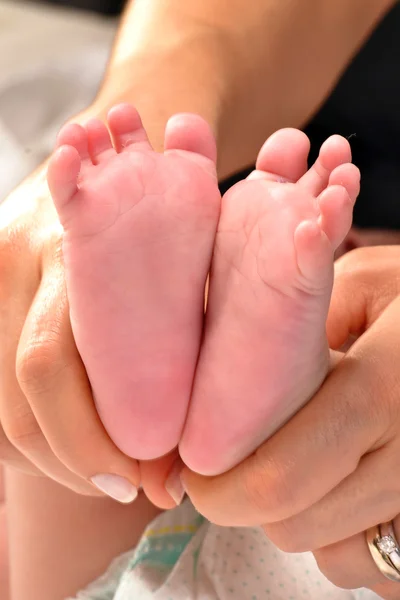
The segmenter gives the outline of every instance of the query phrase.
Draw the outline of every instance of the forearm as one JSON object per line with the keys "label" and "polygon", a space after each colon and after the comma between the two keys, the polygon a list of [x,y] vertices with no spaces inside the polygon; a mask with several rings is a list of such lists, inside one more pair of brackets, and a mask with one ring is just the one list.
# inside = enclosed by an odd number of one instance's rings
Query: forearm
{"label": "forearm", "polygon": [[360,45],[393,2],[389,0],[306,0],[185,0],[137,0],[129,5],[122,22],[108,70],[97,104],[100,109],[120,100],[133,101],[140,109],[151,137],[157,147],[161,148],[164,123],[170,115],[180,110],[201,113],[213,127],[218,139],[220,175],[225,175],[251,162],[266,136],[281,126],[301,126],[321,104]]}
{"label": "forearm", "polygon": [[247,0],[135,0],[130,2],[121,23],[103,84],[95,102],[77,118],[83,121],[92,115],[103,117],[112,104],[123,101],[134,103],[140,111],[155,149],[162,149],[164,128],[168,117],[177,112],[194,112],[202,115],[211,125],[217,138],[219,154],[219,176],[223,177],[251,163],[264,140],[273,131],[284,126],[301,127],[319,107],[356,51],[391,5],[392,0]]}
{"label": "forearm", "polygon": [[217,139],[233,87],[234,72],[233,63],[233,53],[228,36],[216,27],[202,22],[202,16],[210,10],[211,2],[207,0],[202,8],[200,1],[192,4],[199,6],[198,15],[188,15],[186,3],[164,0],[137,0],[130,3],[123,17],[105,78],[95,104],[97,112],[119,101],[128,101],[138,107],[151,140],[157,151],[162,149],[165,124],[169,117],[178,112],[193,112],[201,115],[211,124]]}

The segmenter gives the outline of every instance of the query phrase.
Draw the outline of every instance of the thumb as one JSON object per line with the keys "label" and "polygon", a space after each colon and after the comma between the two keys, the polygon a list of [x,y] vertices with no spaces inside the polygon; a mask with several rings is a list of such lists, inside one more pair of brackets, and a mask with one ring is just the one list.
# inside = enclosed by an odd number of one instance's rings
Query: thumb
{"label": "thumb", "polygon": [[400,246],[382,246],[378,247],[360,248],[345,255],[335,263],[335,277],[330,308],[327,323],[327,333],[329,344],[332,349],[340,349],[352,336],[357,337],[370,327],[385,309],[400,294]]}

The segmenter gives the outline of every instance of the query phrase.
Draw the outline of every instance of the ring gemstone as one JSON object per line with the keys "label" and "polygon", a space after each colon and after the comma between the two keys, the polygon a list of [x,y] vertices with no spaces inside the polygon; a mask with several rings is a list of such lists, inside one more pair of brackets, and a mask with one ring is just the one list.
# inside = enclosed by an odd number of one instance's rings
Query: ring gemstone
{"label": "ring gemstone", "polygon": [[397,547],[396,543],[392,537],[393,536],[387,535],[382,537],[378,542],[377,540],[377,546],[381,552],[388,554],[394,551]]}

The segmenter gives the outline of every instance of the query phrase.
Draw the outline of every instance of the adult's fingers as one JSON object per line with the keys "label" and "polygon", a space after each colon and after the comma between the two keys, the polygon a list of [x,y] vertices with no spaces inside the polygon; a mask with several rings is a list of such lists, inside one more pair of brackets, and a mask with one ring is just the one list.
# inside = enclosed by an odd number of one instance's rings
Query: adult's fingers
{"label": "adult's fingers", "polygon": [[249,458],[226,474],[212,478],[203,478],[185,469],[182,474],[184,485],[199,511],[212,521],[224,525],[252,525],[285,520],[305,510],[321,499],[358,468],[361,457],[368,452],[379,448],[389,441],[398,422],[398,399],[400,392],[398,369],[400,354],[400,300],[395,300],[363,336],[356,342],[327,379],[320,390],[308,404]]}
{"label": "adult's fingers", "polygon": [[[37,242],[34,226],[27,231],[25,220],[15,222],[16,205],[6,202],[1,208],[2,221],[0,231],[0,358],[1,362],[0,379],[0,460],[7,465],[32,475],[47,475],[77,491],[99,495],[95,488],[76,476],[55,457],[44,435],[18,382],[16,371],[16,358],[19,341],[26,317],[29,311],[39,285],[41,275],[40,254],[40,246]],[[22,203],[27,199],[21,198]]]}
{"label": "adult's fingers", "polygon": [[[37,419],[32,410],[30,398],[37,403],[39,398],[46,396],[52,400],[61,396],[67,407],[72,401],[85,400],[77,389],[84,379],[78,368],[69,370],[69,378],[78,377],[75,388],[67,376],[68,365],[80,363],[76,354],[74,362],[71,354],[63,356],[71,341],[65,331],[67,321],[56,321],[61,313],[67,320],[68,315],[61,277],[53,276],[57,268],[62,271],[61,249],[60,244],[62,233],[43,176],[28,180],[1,205],[0,242],[0,430],[0,460],[25,472],[46,475],[78,492],[93,495],[102,494],[80,473],[76,474],[56,456],[51,446],[54,442],[52,433],[56,423],[46,428],[47,440]],[[64,440],[67,454],[76,454],[74,444],[77,438],[72,436],[68,443]],[[68,413],[60,411],[60,418],[66,418],[66,423],[56,424],[65,430],[69,428]],[[60,342],[59,337],[65,334],[66,338]],[[19,350],[18,366],[16,360],[18,346]],[[24,340],[20,341],[22,329]],[[109,461],[113,468],[112,455]],[[88,430],[84,430],[84,434],[90,435]]]}
{"label": "adult's fingers", "polygon": [[315,551],[314,554],[320,570],[330,581],[339,587],[347,589],[355,589],[361,587],[366,587],[371,588],[377,585],[386,583],[386,579],[380,572],[375,565],[369,551],[364,531],[345,540],[320,549]]}
{"label": "adult's fingers", "polygon": [[[25,318],[35,293],[38,277],[38,272],[34,267],[26,271],[23,261],[15,260],[15,254],[19,257],[22,253],[17,236],[14,231],[5,230],[0,232],[0,360],[1,364],[0,375],[0,461],[9,466],[20,469],[29,474],[41,474],[39,470],[17,449],[19,442],[23,443],[23,433],[12,426],[14,413],[19,422],[26,422],[33,417],[25,397],[20,388],[16,378],[15,365],[16,350]],[[23,289],[19,291],[19,283],[22,279],[24,283]],[[4,425],[8,430],[8,437],[4,429]]]}
{"label": "adult's fingers", "polygon": [[62,265],[54,260],[51,268],[47,269],[22,331],[17,357],[19,383],[27,399],[38,424],[54,454],[69,470],[80,477],[85,488],[92,481],[105,492],[119,500],[126,502],[133,500],[136,495],[140,480],[138,464],[118,450],[107,434],[97,414],[85,370],[75,345],[69,318],[69,312]]}
{"label": "adult's fingers", "polygon": [[[2,361],[0,397],[0,456],[3,462],[28,474],[48,476],[78,492],[99,495],[95,488],[85,481],[82,481],[57,459],[50,447],[35,417],[17,378],[16,363],[17,348],[26,315],[29,311],[29,305],[32,299],[27,293],[28,285],[24,290],[20,290],[20,282],[17,277],[8,289],[8,294],[4,301],[5,316],[2,320],[1,339],[1,355]],[[12,298],[17,298],[13,303]]]}
{"label": "adult's fingers", "polygon": [[361,248],[348,253],[335,263],[335,278],[330,308],[327,323],[327,331],[330,347],[337,349],[343,345],[350,336],[358,336],[374,322],[387,306],[400,292],[400,246],[383,246],[372,248]]}
{"label": "adult's fingers", "polygon": [[158,459],[149,461],[140,461],[141,483],[144,491],[146,495],[153,504],[163,509],[170,509],[176,506],[181,498],[177,498],[173,490],[172,495],[165,484],[167,482],[172,470],[182,468],[183,464],[179,457],[178,451],[175,450],[167,455]]}
{"label": "adult's fingers", "polygon": [[[386,600],[397,600],[399,596],[400,584],[389,580],[383,576],[373,561],[366,542],[365,531],[342,541],[316,550],[314,554],[320,570],[332,583],[341,588],[350,589],[367,588],[373,591]],[[394,521],[396,533],[400,535],[400,520],[398,516]]]}
{"label": "adult's fingers", "polygon": [[284,551],[295,552],[312,551],[348,538],[367,529],[373,524],[389,521],[400,512],[400,481],[393,475],[397,472],[400,442],[397,440],[364,456],[355,472],[345,479],[322,499],[306,510],[290,518],[277,523],[270,523],[264,527],[269,539]]}

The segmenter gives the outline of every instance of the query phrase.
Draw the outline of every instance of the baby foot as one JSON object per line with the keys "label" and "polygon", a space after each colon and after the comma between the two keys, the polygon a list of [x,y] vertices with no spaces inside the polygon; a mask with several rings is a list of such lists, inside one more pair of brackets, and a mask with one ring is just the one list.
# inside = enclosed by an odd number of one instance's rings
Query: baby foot
{"label": "baby foot", "polygon": [[209,127],[201,118],[194,115],[177,115],[170,120],[166,128],[164,154],[153,152],[136,109],[126,105],[113,108],[108,117],[109,131],[101,121],[92,120],[83,128],[75,124],[64,127],[59,136],[58,149],[49,165],[48,182],[64,231],[63,249],[73,332],[91,383],[100,416],[110,436],[123,452],[137,459],[151,459],[165,454],[176,446],[181,434],[191,390],[203,324],[204,291],[220,209],[220,200],[215,169],[216,153],[215,142]]}
{"label": "baby foot", "polygon": [[256,169],[247,180],[236,185],[224,195],[213,258],[204,340],[199,360],[189,412],[180,447],[182,458],[191,469],[206,475],[214,475],[228,470],[253,451],[311,398],[323,381],[329,368],[329,352],[325,329],[333,280],[334,252],[351,227],[353,205],[359,191],[359,170],[352,164],[349,144],[337,135],[324,142],[316,164],[304,175],[309,143],[304,133],[289,129],[278,132],[267,141],[259,155]]}

